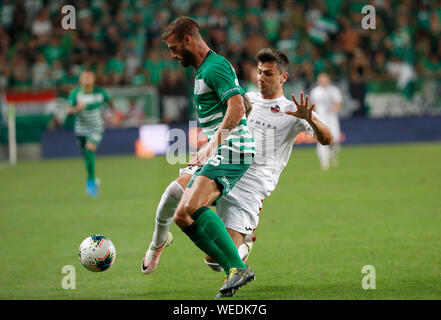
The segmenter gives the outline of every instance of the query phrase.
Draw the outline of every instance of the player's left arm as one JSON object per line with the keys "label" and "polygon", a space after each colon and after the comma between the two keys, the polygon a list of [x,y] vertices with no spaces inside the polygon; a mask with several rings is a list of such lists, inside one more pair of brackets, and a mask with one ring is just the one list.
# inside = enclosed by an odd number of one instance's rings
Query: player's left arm
{"label": "player's left arm", "polygon": [[328,145],[332,143],[333,138],[332,134],[329,129],[316,115],[313,111],[315,104],[309,105],[309,96],[304,97],[303,90],[300,94],[300,103],[296,98],[294,94],[291,95],[294,102],[297,108],[297,111],[285,111],[286,114],[300,118],[305,119],[314,131],[314,138],[318,140],[322,145]]}
{"label": "player's left arm", "polygon": [[114,105],[113,100],[108,93],[104,88],[101,88],[104,99],[104,102],[108,104],[106,105],[112,110],[116,109],[115,108]]}

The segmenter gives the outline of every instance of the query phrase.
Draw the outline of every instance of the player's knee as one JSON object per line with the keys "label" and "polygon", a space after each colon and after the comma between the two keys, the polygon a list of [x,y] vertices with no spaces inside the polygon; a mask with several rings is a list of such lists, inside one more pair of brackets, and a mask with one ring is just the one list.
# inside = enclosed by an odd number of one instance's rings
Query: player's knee
{"label": "player's knee", "polygon": [[185,211],[187,215],[191,216],[191,214],[192,214],[198,210],[201,206],[200,204],[190,200],[191,201],[187,201],[184,205],[184,211]]}
{"label": "player's knee", "polygon": [[186,213],[182,208],[180,209],[178,208],[173,217],[173,220],[177,226],[181,228],[181,229],[186,227],[190,225],[192,223],[189,223],[189,217]]}
{"label": "player's knee", "polygon": [[85,149],[90,150],[88,151],[96,152],[97,148],[95,144],[90,142],[88,142],[85,147]]}

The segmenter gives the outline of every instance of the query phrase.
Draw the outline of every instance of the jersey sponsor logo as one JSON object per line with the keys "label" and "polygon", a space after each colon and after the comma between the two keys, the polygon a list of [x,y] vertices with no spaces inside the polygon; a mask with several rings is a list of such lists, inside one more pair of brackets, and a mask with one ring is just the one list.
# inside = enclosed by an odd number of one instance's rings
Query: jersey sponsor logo
{"label": "jersey sponsor logo", "polygon": [[205,82],[203,79],[195,79],[194,92],[194,94],[198,95],[208,93],[213,91]]}
{"label": "jersey sponsor logo", "polygon": [[104,101],[104,97],[103,94],[99,93],[95,94],[78,94],[77,98],[77,102],[80,103],[87,105],[95,103],[100,103]]}
{"label": "jersey sponsor logo", "polygon": [[250,125],[252,124],[256,126],[261,126],[269,129],[273,129],[274,130],[278,128],[274,125],[270,123],[264,121],[256,120],[252,118],[250,118],[249,117],[248,122]]}
{"label": "jersey sponsor logo", "polygon": [[237,92],[240,93],[240,89],[237,87],[233,87],[235,88],[232,88],[228,90],[223,93],[222,98],[223,98],[231,92],[235,91],[239,91]]}
{"label": "jersey sponsor logo", "polygon": [[273,106],[275,107],[271,107],[271,112],[275,113],[279,113],[280,111],[280,107],[277,105]]}

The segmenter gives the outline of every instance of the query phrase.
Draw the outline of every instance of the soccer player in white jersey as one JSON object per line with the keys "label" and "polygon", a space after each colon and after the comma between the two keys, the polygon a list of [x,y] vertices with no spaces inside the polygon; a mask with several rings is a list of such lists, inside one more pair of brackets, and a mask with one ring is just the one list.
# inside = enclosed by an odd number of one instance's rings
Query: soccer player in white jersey
{"label": "soccer player in white jersey", "polygon": [[323,145],[317,142],[317,153],[322,170],[327,170],[331,167],[336,167],[338,164],[338,154],[340,150],[340,127],[338,114],[342,106],[342,95],[340,89],[331,83],[329,75],[326,73],[320,73],[317,78],[317,86],[312,89],[311,94],[311,102],[315,104],[316,108],[315,110],[319,116],[328,126],[334,138],[332,145]]}
{"label": "soccer player in white jersey", "polygon": [[[332,140],[332,135],[328,128],[313,111],[314,105],[309,105],[309,97],[300,92],[300,102],[292,95],[293,102],[285,98],[283,94],[283,85],[288,78],[287,68],[289,61],[285,54],[277,50],[266,48],[260,51],[256,57],[258,64],[258,82],[259,92],[247,93],[252,103],[252,110],[248,118],[249,128],[254,138],[256,146],[256,153],[253,163],[231,191],[217,202],[217,212],[223,221],[238,250],[242,259],[247,260],[251,247],[250,237],[257,226],[263,199],[268,196],[276,187],[280,174],[288,162],[296,135],[302,131],[306,131],[315,137],[320,143],[329,144]],[[197,167],[188,167],[180,170],[180,176],[167,187],[159,203],[156,214],[156,225],[153,237],[142,263],[141,271],[147,274],[152,272],[156,269],[161,253],[173,240],[169,227],[173,219],[173,214],[183,193],[183,189]],[[205,262],[214,270],[218,271],[222,270],[218,264],[207,256]]]}

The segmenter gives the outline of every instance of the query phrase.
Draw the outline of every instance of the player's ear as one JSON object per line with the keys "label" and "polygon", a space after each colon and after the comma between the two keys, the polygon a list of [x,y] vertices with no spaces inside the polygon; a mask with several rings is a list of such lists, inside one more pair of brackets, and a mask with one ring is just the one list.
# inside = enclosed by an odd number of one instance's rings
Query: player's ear
{"label": "player's ear", "polygon": [[281,83],[284,84],[287,80],[289,76],[288,72],[283,72],[281,79]]}
{"label": "player's ear", "polygon": [[192,38],[190,35],[185,35],[183,39],[183,43],[186,48],[187,46],[187,48],[191,46]]}

